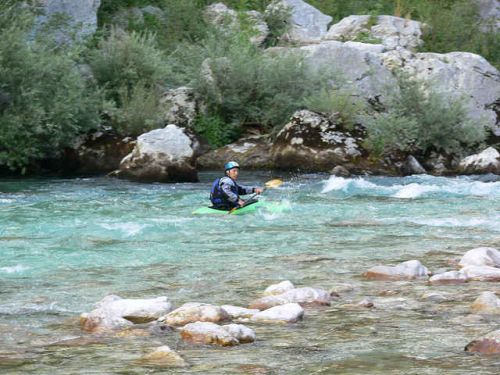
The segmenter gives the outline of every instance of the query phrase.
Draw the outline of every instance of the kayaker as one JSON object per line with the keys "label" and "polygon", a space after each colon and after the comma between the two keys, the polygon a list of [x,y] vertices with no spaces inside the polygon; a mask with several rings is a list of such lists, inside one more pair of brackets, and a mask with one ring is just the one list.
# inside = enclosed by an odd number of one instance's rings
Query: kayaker
{"label": "kayaker", "polygon": [[225,176],[218,178],[213,182],[211,190],[210,199],[213,205],[213,208],[224,210],[228,210],[245,205],[245,201],[240,198],[241,195],[252,194],[252,193],[261,194],[264,189],[257,187],[250,187],[238,185],[236,181],[238,177],[240,168],[238,163],[234,161],[229,161],[224,166]]}

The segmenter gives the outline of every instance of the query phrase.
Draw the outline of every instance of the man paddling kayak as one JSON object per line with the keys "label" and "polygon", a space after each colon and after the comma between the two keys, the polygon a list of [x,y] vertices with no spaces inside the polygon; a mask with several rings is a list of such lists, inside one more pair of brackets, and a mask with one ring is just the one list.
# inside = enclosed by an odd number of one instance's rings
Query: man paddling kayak
{"label": "man paddling kayak", "polygon": [[241,195],[252,194],[252,193],[261,194],[264,189],[257,187],[250,187],[238,185],[236,182],[239,174],[239,163],[231,161],[224,164],[225,176],[218,178],[213,182],[211,190],[210,199],[214,208],[221,210],[231,210],[238,207],[242,207],[245,203],[240,197]]}

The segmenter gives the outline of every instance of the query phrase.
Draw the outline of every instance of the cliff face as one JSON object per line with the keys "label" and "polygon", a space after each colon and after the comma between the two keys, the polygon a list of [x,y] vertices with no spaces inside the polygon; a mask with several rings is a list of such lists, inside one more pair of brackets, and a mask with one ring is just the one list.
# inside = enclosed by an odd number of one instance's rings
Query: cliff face
{"label": "cliff face", "polygon": [[74,27],[75,37],[80,38],[93,34],[97,28],[97,12],[101,3],[101,0],[80,0],[76,1],[70,0],[37,0],[36,4],[39,8],[42,14],[37,19],[37,28],[41,27],[55,17],[60,17],[67,22],[68,26]]}

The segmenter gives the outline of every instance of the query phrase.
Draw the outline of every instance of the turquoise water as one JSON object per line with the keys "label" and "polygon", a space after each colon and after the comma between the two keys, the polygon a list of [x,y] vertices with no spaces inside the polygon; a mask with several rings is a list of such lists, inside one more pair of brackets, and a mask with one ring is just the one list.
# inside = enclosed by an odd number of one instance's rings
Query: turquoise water
{"label": "turquoise water", "polygon": [[[449,178],[424,176],[402,178],[370,177],[346,179],[321,175],[274,176],[269,173],[242,172],[242,183],[262,183],[276,177],[284,177],[283,186],[264,192],[265,200],[281,203],[286,209],[281,213],[258,212],[252,215],[194,216],[190,212],[207,202],[208,189],[215,173],[202,173],[198,184],[141,184],[106,178],[0,180],[0,372],[26,374],[110,373],[115,374],[171,373],[230,374],[413,374],[497,374],[500,364],[498,357],[466,355],[463,347],[474,338],[498,327],[498,317],[472,318],[468,307],[483,290],[499,292],[498,283],[470,283],[460,286],[428,286],[424,281],[390,282],[364,280],[360,275],[371,266],[418,259],[434,272],[452,269],[450,262],[476,246],[500,247],[500,177],[494,176]],[[308,308],[303,322],[295,325],[249,325],[257,332],[257,342],[233,348],[196,347],[183,343],[177,334],[96,337],[79,331],[78,317],[111,292],[125,298],[150,298],[167,295],[177,306],[189,301],[246,306],[268,286],[287,278],[297,286],[314,286],[337,291],[340,296],[330,307]],[[187,369],[168,370],[144,366],[137,362],[142,355],[161,345],[169,345],[191,365]],[[361,309],[354,305],[368,295],[373,299],[376,309]],[[432,291],[446,296],[445,302],[432,302],[421,296]]]}

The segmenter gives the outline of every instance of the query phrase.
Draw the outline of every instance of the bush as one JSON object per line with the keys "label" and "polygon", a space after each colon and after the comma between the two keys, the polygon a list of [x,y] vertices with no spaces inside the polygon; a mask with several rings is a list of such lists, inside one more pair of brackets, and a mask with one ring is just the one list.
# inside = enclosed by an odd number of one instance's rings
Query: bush
{"label": "bush", "polygon": [[212,147],[216,148],[232,142],[233,140],[237,139],[240,134],[239,129],[233,125],[225,123],[222,119],[215,115],[211,116],[207,116],[199,115],[195,120],[193,130],[205,138]]}
{"label": "bush", "polygon": [[114,108],[110,113],[111,125],[119,133],[123,135],[137,135],[143,130],[150,130],[155,127],[161,126],[155,114],[161,112],[158,104],[161,90],[170,74],[169,66],[165,62],[165,55],[156,47],[154,35],[150,34],[141,34],[134,32],[129,33],[116,29],[112,29],[108,37],[100,42],[98,48],[89,54],[89,63],[99,86],[103,88],[107,99],[111,101]]}
{"label": "bush", "polygon": [[45,158],[58,156],[62,149],[70,144],[78,134],[96,128],[99,123],[99,112],[102,102],[99,93],[83,79],[76,63],[79,51],[77,47],[55,46],[42,40],[28,41],[33,23],[29,14],[16,7],[10,7],[4,4],[0,6],[0,92],[4,102],[0,107],[0,165],[5,166],[14,171],[26,172],[28,166],[34,161]]}
{"label": "bush", "polygon": [[358,122],[361,117],[361,115],[365,113],[367,109],[366,105],[349,91],[344,89],[340,89],[330,88],[332,89],[323,88],[316,93],[304,99],[304,103],[307,108],[313,111],[323,113],[332,118],[334,117],[340,120],[343,126],[348,129],[352,129],[354,125]]}
{"label": "bush", "polygon": [[243,33],[239,33],[228,36],[214,35],[210,37],[200,46],[202,55],[206,57],[203,74],[199,75],[194,82],[195,91],[201,96],[201,100],[207,104],[209,114],[216,115],[227,123],[237,126],[247,123],[255,123],[263,125],[267,129],[283,125],[294,111],[302,106],[303,96],[313,93],[319,85],[321,79],[309,73],[302,61],[302,57],[299,53],[273,56],[262,51],[248,41],[248,36]]}
{"label": "bush", "polygon": [[478,145],[486,139],[485,127],[468,118],[463,100],[450,99],[449,97],[434,91],[423,82],[412,79],[405,75],[399,75],[399,93],[389,97],[388,102],[389,113],[366,119],[368,136],[366,142],[367,147],[375,153],[380,154],[401,151],[418,155],[426,156],[432,151],[460,155]]}

